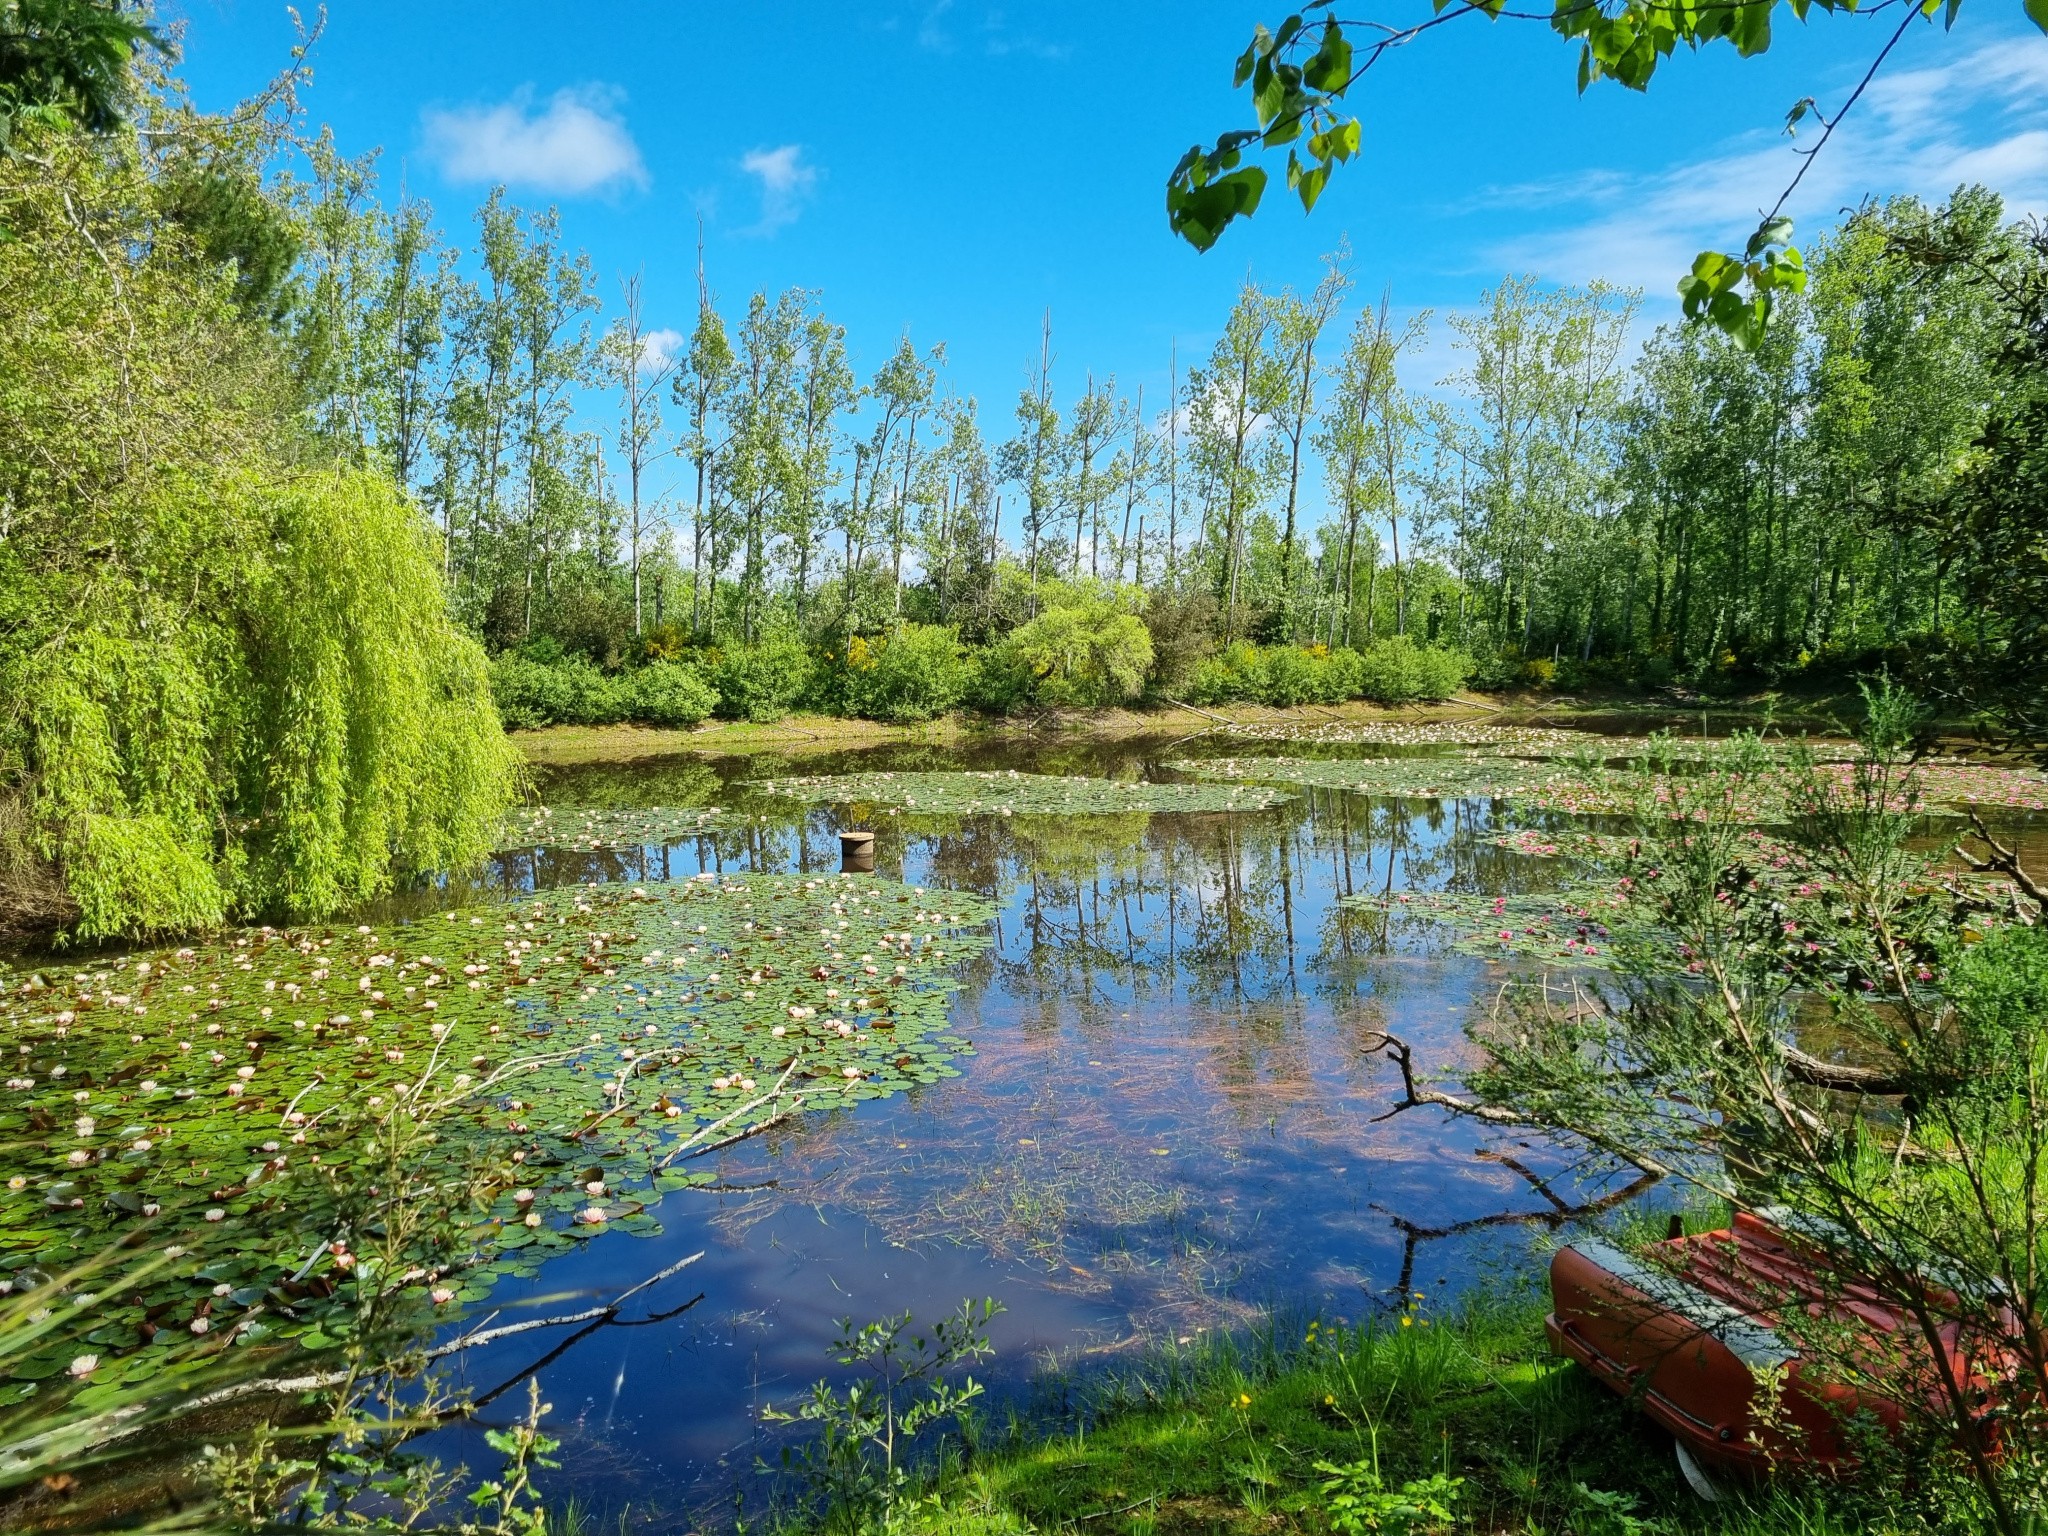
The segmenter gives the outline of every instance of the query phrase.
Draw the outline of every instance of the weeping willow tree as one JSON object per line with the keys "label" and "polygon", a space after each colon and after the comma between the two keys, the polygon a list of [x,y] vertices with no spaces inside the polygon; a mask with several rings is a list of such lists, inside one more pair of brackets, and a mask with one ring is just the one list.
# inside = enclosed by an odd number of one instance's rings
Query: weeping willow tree
{"label": "weeping willow tree", "polygon": [[165,107],[142,139],[29,128],[0,166],[0,486],[0,926],[92,938],[203,927],[233,917],[316,918],[378,894],[400,881],[476,860],[488,849],[518,771],[492,711],[482,652],[449,621],[432,530],[386,476],[313,453],[294,424],[293,396],[272,331],[242,298],[238,245],[275,251],[282,212],[243,207],[270,228],[198,227],[189,193],[194,175],[253,175],[232,128]]}

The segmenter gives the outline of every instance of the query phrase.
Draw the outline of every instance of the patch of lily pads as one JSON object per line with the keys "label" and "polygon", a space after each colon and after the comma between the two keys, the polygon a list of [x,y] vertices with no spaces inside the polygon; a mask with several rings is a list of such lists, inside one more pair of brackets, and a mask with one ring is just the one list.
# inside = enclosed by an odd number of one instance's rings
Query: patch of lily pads
{"label": "patch of lily pads", "polygon": [[[1777,765],[1747,776],[1724,775],[1650,780],[1642,774],[1509,758],[1443,756],[1439,757],[1347,758],[1233,757],[1173,762],[1168,767],[1197,778],[1351,791],[1385,797],[1428,799],[1487,798],[1512,800],[1532,808],[1582,815],[1697,814],[1704,808],[1703,796],[1716,796],[1715,814],[1755,823],[1783,822],[1792,816],[1803,774],[1792,765]],[[2014,809],[2048,809],[2048,779],[2033,769],[1997,765],[1936,762],[1919,765],[1914,774],[1920,805],[1981,804]],[[1846,792],[1856,771],[1853,763],[1821,763],[1816,770],[1824,781]]]}
{"label": "patch of lily pads", "polygon": [[1611,970],[1618,964],[1613,945],[1619,928],[1641,929],[1640,915],[1627,890],[1581,883],[1555,893],[1487,896],[1482,894],[1421,891],[1352,896],[1340,900],[1339,907],[1384,914],[1399,922],[1443,927],[1451,931],[1445,946],[1454,952],[1495,960],[1516,959],[1542,961],[1578,969]]}
{"label": "patch of lily pads", "polygon": [[521,806],[507,815],[502,827],[497,852],[542,848],[582,851],[626,850],[679,843],[712,827],[724,813],[716,807]]}
{"label": "patch of lily pads", "polygon": [[788,777],[759,781],[752,786],[764,793],[816,803],[876,808],[894,813],[1021,816],[1055,816],[1263,811],[1298,798],[1295,793],[1258,782],[1206,783],[1117,780],[1095,777],[1043,775],[1003,770],[982,772],[876,772],[845,775]]}
{"label": "patch of lily pads", "polygon": [[[683,882],[574,887],[387,928],[262,929],[212,943],[0,974],[0,1045],[9,1075],[0,1089],[0,1291],[50,1287],[49,1308],[80,1319],[44,1348],[13,1355],[0,1400],[17,1400],[50,1376],[78,1375],[81,1327],[98,1387],[143,1377],[176,1343],[329,1345],[346,1331],[370,1264],[366,1235],[347,1226],[377,1172],[370,1133],[381,1117],[410,1113],[434,1130],[404,1172],[419,1188],[484,1188],[490,1208],[468,1220],[463,1257],[447,1267],[404,1277],[427,1309],[481,1301],[494,1282],[600,1231],[658,1231],[651,1208],[663,1191],[708,1179],[677,1160],[793,1111],[846,1106],[954,1076],[970,1044],[947,1029],[960,961],[986,944],[993,908],[979,897],[862,877],[707,875]],[[61,1277],[119,1244],[165,1255],[144,1280],[101,1295]]]}

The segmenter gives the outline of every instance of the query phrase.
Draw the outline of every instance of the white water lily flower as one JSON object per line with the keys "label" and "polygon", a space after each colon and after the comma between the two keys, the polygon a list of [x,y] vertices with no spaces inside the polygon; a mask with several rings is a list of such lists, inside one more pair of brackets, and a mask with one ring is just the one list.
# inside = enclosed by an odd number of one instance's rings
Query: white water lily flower
{"label": "white water lily flower", "polygon": [[430,1293],[431,1298],[436,1305],[445,1305],[455,1299],[456,1292],[446,1287],[436,1287]]}
{"label": "white water lily flower", "polygon": [[204,1220],[211,1223],[217,1223],[224,1220],[227,1213],[223,1208],[210,1208],[204,1212]]}
{"label": "white water lily flower", "polygon": [[210,1321],[204,1317],[196,1317],[189,1323],[189,1331],[195,1335],[204,1335],[210,1330]]}
{"label": "white water lily flower", "polygon": [[237,1068],[237,1076],[245,1081],[253,1078],[255,1074],[255,1068],[251,1065],[245,1065]]}
{"label": "white water lily flower", "polygon": [[587,1182],[584,1186],[586,1193],[594,1197],[601,1196],[605,1193],[606,1186],[604,1179],[596,1179]]}
{"label": "white water lily flower", "polygon": [[93,1353],[75,1357],[69,1364],[68,1371],[73,1378],[82,1378],[91,1374],[99,1365],[99,1357]]}
{"label": "white water lily flower", "polygon": [[859,1069],[853,1066],[849,1066],[842,1069],[842,1076],[848,1079],[857,1079],[862,1075]]}
{"label": "white water lily flower", "polygon": [[529,1212],[524,1218],[524,1225],[529,1228],[539,1228],[542,1224],[542,1218],[538,1212]]}
{"label": "white water lily flower", "polygon": [[225,1283],[221,1283],[214,1286],[212,1293],[215,1297],[226,1297],[231,1293],[232,1287]]}
{"label": "white water lily flower", "polygon": [[602,1224],[608,1220],[607,1213],[598,1207],[592,1206],[578,1212],[576,1218],[578,1222],[591,1225]]}
{"label": "white water lily flower", "polygon": [[67,1160],[70,1164],[75,1166],[82,1165],[90,1161],[92,1155],[86,1150],[77,1150],[70,1153]]}

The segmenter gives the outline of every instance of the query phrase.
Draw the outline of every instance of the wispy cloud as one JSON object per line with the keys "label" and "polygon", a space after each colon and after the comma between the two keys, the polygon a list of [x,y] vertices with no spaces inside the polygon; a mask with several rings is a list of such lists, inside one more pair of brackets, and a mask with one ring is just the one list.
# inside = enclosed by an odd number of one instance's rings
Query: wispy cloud
{"label": "wispy cloud", "polygon": [[747,153],[740,159],[740,169],[759,182],[761,195],[759,216],[750,233],[769,235],[794,222],[800,215],[803,205],[819,178],[819,169],[804,162],[802,145],[787,144],[771,148],[758,148]]}
{"label": "wispy cloud", "polygon": [[917,42],[921,47],[935,52],[948,53],[953,51],[954,41],[944,24],[946,14],[953,8],[954,0],[932,0],[922,14],[917,34]]}
{"label": "wispy cloud", "polygon": [[663,327],[646,333],[641,339],[641,360],[643,368],[656,373],[676,363],[688,345],[688,337],[678,329]]}
{"label": "wispy cloud", "polygon": [[[1981,46],[1931,66],[1880,76],[1823,154],[1815,159],[1788,208],[1806,241],[1864,198],[1908,193],[1939,200],[1960,185],[1978,181],[2003,194],[2013,215],[2048,209],[2048,45],[2028,37]],[[1485,252],[1485,264],[1568,282],[1606,276],[1664,299],[1699,249],[1737,247],[1799,167],[1792,148],[1780,133],[1745,134],[1713,159],[1622,182],[1600,173],[1570,188],[1554,185],[1541,189],[1551,201],[1575,200],[1590,216],[1565,228],[1527,233]],[[1539,189],[1515,187],[1480,194],[1480,204],[1527,205]],[[1798,143],[1811,148],[1811,130]]]}
{"label": "wispy cloud", "polygon": [[532,88],[523,88],[505,102],[429,109],[421,115],[425,153],[454,181],[499,183],[556,194],[579,195],[622,185],[645,187],[650,180],[638,148],[618,109],[624,95],[612,87],[596,85],[558,90],[543,108],[536,109]]}

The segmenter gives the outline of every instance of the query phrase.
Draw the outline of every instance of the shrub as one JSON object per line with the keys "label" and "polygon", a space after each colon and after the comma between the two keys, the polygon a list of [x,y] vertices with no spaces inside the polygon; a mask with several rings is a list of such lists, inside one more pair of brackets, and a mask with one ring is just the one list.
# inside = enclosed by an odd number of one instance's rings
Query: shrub
{"label": "shrub", "polygon": [[1362,696],[1385,705],[1448,698],[1462,686],[1471,669],[1471,660],[1461,652],[1418,646],[1404,634],[1375,641],[1360,657],[1359,690]]}
{"label": "shrub", "polygon": [[1198,663],[1188,688],[1193,701],[1200,704],[1215,704],[1263,697],[1267,679],[1266,661],[1258,647],[1240,639],[1220,653]]}
{"label": "shrub", "polygon": [[619,688],[596,667],[579,655],[548,662],[517,653],[509,653],[492,660],[489,669],[490,687],[501,720],[507,729],[536,729],[551,725],[608,723],[620,718]]}
{"label": "shrub", "polygon": [[1154,659],[1151,671],[1151,686],[1158,692],[1172,694],[1188,690],[1201,663],[1213,656],[1220,614],[1213,596],[1204,590],[1153,599],[1142,617],[1153,643]]}
{"label": "shrub", "polygon": [[1154,659],[1151,637],[1140,617],[1104,602],[1050,608],[1010,635],[1002,645],[1002,664],[1016,669],[1029,679],[1029,695],[1039,703],[1059,705],[1100,705],[1136,698]]}
{"label": "shrub", "polygon": [[856,637],[849,642],[841,691],[848,711],[872,719],[901,723],[929,720],[956,706],[966,694],[975,673],[951,627],[903,623],[888,635],[871,641]]}
{"label": "shrub", "polygon": [[647,665],[619,680],[614,690],[623,709],[623,718],[670,727],[695,725],[716,710],[720,695],[691,666],[673,661],[658,661]]}
{"label": "shrub", "polygon": [[1289,707],[1314,699],[1321,699],[1327,690],[1327,653],[1319,655],[1298,646],[1282,645],[1263,652],[1264,678],[1260,696],[1265,703],[1280,707]]}
{"label": "shrub", "polygon": [[750,646],[733,646],[712,654],[714,659],[710,681],[719,698],[717,713],[723,718],[762,722],[777,720],[790,712],[810,684],[815,670],[811,657],[801,641],[792,636],[774,634]]}

